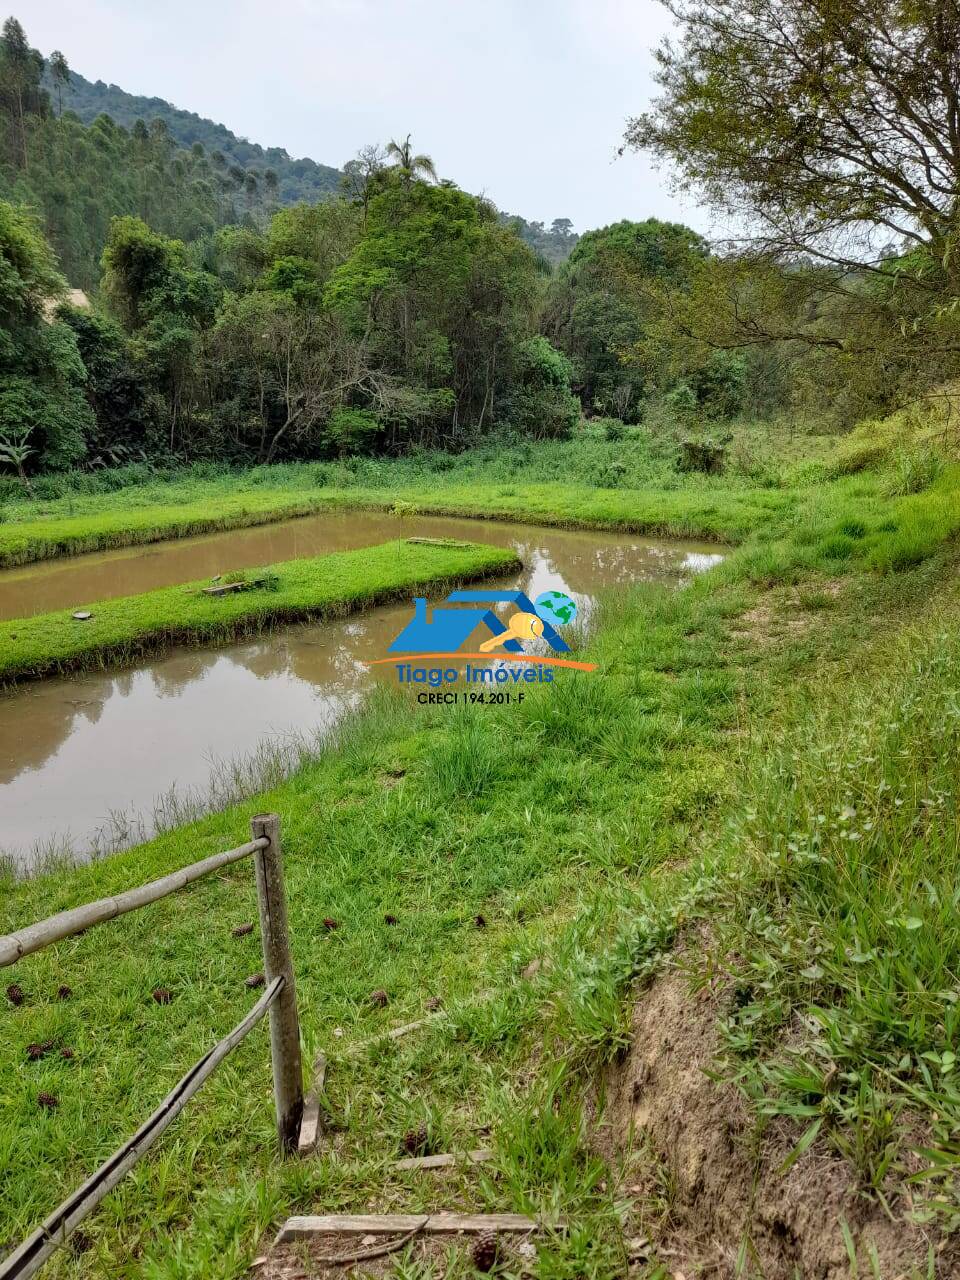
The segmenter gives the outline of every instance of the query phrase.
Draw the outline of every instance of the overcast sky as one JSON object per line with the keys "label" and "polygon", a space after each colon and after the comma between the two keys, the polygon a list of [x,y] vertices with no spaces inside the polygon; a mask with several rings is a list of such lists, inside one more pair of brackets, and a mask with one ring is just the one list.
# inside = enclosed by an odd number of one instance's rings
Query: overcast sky
{"label": "overcast sky", "polygon": [[687,221],[701,231],[711,230],[708,216],[690,201],[670,194],[669,182],[644,155],[615,156],[627,116],[641,112],[654,90],[652,50],[670,27],[669,14],[652,0],[313,0],[6,0],[42,53],[61,48],[72,67],[88,78],[115,83],[129,92],[156,95],[221,123],[253,141],[340,167],[364,144],[412,133],[415,146],[432,154],[440,174],[530,220],[569,216],[578,230],[650,215]]}

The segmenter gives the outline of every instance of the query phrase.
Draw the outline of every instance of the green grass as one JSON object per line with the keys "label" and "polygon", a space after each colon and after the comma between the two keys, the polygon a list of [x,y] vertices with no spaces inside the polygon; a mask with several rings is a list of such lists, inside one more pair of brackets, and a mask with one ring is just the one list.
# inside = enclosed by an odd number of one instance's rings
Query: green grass
{"label": "green grass", "polygon": [[[401,692],[379,695],[318,757],[270,792],[97,864],[3,886],[0,928],[9,928],[152,877],[243,839],[252,812],[279,811],[306,1056],[328,1054],[328,1146],[310,1162],[276,1160],[266,1035],[255,1032],[86,1226],[86,1251],[59,1255],[49,1273],[63,1276],[236,1277],[260,1240],[286,1213],[435,1209],[438,1184],[389,1170],[406,1130],[426,1120],[434,1147],[494,1147],[495,1161],[444,1183],[444,1201],[480,1210],[533,1211],[574,1225],[543,1243],[534,1267],[540,1280],[624,1274],[623,1234],[633,1232],[616,1179],[591,1150],[583,1098],[599,1070],[628,1044],[630,999],[691,929],[711,944],[687,961],[693,988],[718,975],[725,995],[720,1071],[740,1085],[761,1126],[772,1113],[846,1154],[857,1188],[903,1212],[896,1196],[910,1144],[927,1147],[919,1162],[939,1176],[914,1188],[917,1211],[948,1222],[955,1206],[960,1094],[955,1072],[960,944],[956,895],[960,658],[960,595],[956,587],[957,471],[946,464],[917,492],[894,493],[892,458],[784,490],[702,485],[642,493],[494,481],[472,500],[515,502],[543,521],[679,510],[673,499],[707,508],[744,542],[722,565],[678,591],[645,587],[607,601],[586,648],[596,673],[563,672],[510,707],[420,708]],[[233,925],[256,918],[251,869],[242,864],[146,910],[63,943],[6,971],[28,994],[22,1009],[0,1008],[0,1165],[5,1171],[0,1239],[18,1239],[132,1131],[186,1068],[250,1006],[243,978],[260,968],[258,935],[232,938]],[[420,1016],[435,995],[443,1010],[424,1030],[396,1042],[377,1035]],[[28,1062],[26,1044],[50,1039],[77,1052]],[[37,1107],[42,1088],[60,1096],[54,1112]],[[439,481],[440,502],[471,492]],[[670,1260],[653,1258],[648,1276],[669,1274]],[[169,1006],[151,1001],[154,986],[172,989]],[[385,1010],[370,1004],[374,989],[389,993]],[[401,1260],[396,1276],[424,1274]],[[449,1274],[470,1273],[461,1256]]]}
{"label": "green grass", "polygon": [[43,478],[48,495],[31,500],[9,494],[0,512],[0,566],[274,521],[323,510],[351,507],[391,508],[397,499],[411,501],[427,513],[480,515],[493,514],[516,519],[738,541],[759,523],[792,507],[795,497],[755,455],[787,445],[785,433],[766,428],[740,431],[730,474],[719,477],[682,474],[676,470],[676,443],[642,428],[626,428],[624,439],[607,439],[602,426],[590,426],[568,441],[534,443],[501,438],[458,455],[427,451],[392,460],[357,458],[340,463],[290,464],[236,472],[203,465],[155,475],[139,467],[92,475],[79,473]]}
{"label": "green grass", "polygon": [[[917,1142],[936,1150],[952,1226],[959,1226],[960,1160],[953,1141],[960,1123],[960,918],[956,872],[960,859],[960,604],[955,587],[943,591],[942,572],[918,576],[915,581],[940,597],[900,629],[846,662],[845,678],[823,692],[803,688],[786,711],[776,744],[765,736],[752,758],[731,840],[750,855],[735,892],[719,910],[716,946],[705,959],[704,971],[728,974],[738,996],[725,1025],[726,1069],[765,1116],[783,1114],[817,1130],[850,1158],[865,1189],[883,1191],[888,1170]],[[907,1115],[920,1124],[919,1133],[908,1134]],[[723,957],[740,958],[732,971]]]}
{"label": "green grass", "polygon": [[215,484],[207,485],[202,496],[181,502],[171,493],[172,504],[131,505],[129,501],[108,505],[97,502],[95,512],[20,520],[0,525],[0,567],[91,551],[270,522],[319,511],[354,509],[391,510],[397,501],[411,502],[424,514],[444,514],[516,520],[559,526],[622,530],[677,537],[692,536],[721,541],[738,541],[759,523],[796,505],[793,493],[745,488],[637,491],[525,482],[514,484],[457,484],[445,479],[432,485],[395,487],[388,481],[384,488],[352,487],[288,492],[277,490],[237,493],[234,485],[225,493]]}
{"label": "green grass", "polygon": [[[95,1246],[77,1265],[89,1274],[230,1275],[253,1248],[254,1233],[295,1203],[362,1207],[418,1108],[429,1106],[441,1117],[444,1142],[482,1146],[475,1127],[513,1109],[498,1062],[526,1020],[502,993],[516,992],[519,967],[551,947],[559,931],[610,892],[679,854],[728,786],[725,731],[734,720],[738,665],[726,641],[727,619],[738,601],[704,592],[690,598],[649,590],[609,616],[609,626],[591,649],[603,676],[572,672],[554,687],[535,687],[519,706],[480,706],[462,714],[416,706],[398,694],[378,701],[315,763],[266,796],[96,865],[9,886],[0,913],[4,928],[150,877],[242,838],[251,813],[265,805],[281,812],[291,923],[307,1053],[329,1052],[331,1102],[344,1129],[337,1162],[275,1163],[266,1038],[254,1035],[198,1098],[189,1120],[125,1183],[89,1227]],[[5,1184],[3,1235],[17,1236],[88,1172],[251,1001],[242,979],[260,967],[257,935],[233,940],[231,927],[256,916],[250,867],[239,866],[155,907],[52,949],[7,971],[29,994],[23,1008],[4,1010],[0,1069],[4,1071],[0,1163],[15,1146],[21,1154]],[[392,1073],[390,1051],[351,1059],[346,1053],[360,1038],[419,1016],[429,996],[440,995],[451,1018],[418,1046],[429,1081]],[[74,1059],[25,1060],[26,1044],[51,1039],[76,1049]],[[621,657],[623,641],[668,655],[652,664]],[[42,1088],[61,1097],[56,1112],[41,1112],[35,1100]],[[550,1203],[549,1167],[527,1193]],[[493,1184],[470,1193],[489,1206],[504,1200]],[[162,984],[175,992],[170,1006],[155,1005],[149,992]],[[369,994],[380,987],[390,995],[386,1011],[371,1007]],[[694,619],[701,637],[687,654],[685,636]],[[467,1055],[449,1039],[452,1025],[471,1047]],[[707,672],[702,657],[705,636],[716,654]],[[170,1235],[189,1225],[184,1242],[171,1252]],[[422,1185],[409,1188],[413,1203],[433,1194]],[[71,1001],[54,999],[61,982],[74,989]]]}
{"label": "green grass", "polygon": [[520,564],[513,552],[478,544],[435,546],[402,541],[314,558],[288,561],[272,569],[227,575],[227,579],[267,579],[263,585],[214,597],[202,593],[206,580],[91,604],[92,617],[84,621],[74,620],[72,609],[0,622],[0,685],[18,680],[130,660],[175,644],[209,645],[298,621],[340,615],[424,591],[510,571]]}
{"label": "green grass", "polygon": [[238,494],[225,485],[190,489],[193,496],[177,501],[183,490],[172,485],[169,493],[143,506],[139,495],[123,490],[110,501],[102,498],[57,504],[74,508],[79,514],[47,514],[32,518],[21,518],[23,511],[8,512],[0,530],[0,568],[108,548],[149,543],[169,538],[261,524],[313,513],[326,505],[322,494],[288,493],[272,490]]}

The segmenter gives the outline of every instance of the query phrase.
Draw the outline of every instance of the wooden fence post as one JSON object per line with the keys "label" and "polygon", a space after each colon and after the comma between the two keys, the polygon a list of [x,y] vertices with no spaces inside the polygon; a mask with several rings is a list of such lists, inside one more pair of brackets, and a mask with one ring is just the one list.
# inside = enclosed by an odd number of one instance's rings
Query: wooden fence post
{"label": "wooden fence post", "polygon": [[279,818],[275,813],[253,817],[251,824],[253,839],[266,838],[270,843],[254,854],[265,978],[267,984],[280,975],[284,980],[283,990],[270,1009],[270,1032],[274,1090],[278,1131],[283,1152],[296,1152],[303,1106],[303,1087],[299,1028],[294,975],[290,950],[280,842]]}

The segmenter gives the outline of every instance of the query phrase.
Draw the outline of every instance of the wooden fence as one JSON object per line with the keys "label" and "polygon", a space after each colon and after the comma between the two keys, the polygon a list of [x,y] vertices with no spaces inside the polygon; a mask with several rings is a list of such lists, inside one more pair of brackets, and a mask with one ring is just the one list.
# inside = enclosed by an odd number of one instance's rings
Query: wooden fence
{"label": "wooden fence", "polygon": [[150,904],[227,865],[252,855],[254,859],[266,990],[238,1025],[194,1064],[141,1127],[113,1155],[0,1264],[0,1280],[24,1280],[33,1275],[144,1154],[181,1111],[218,1066],[269,1011],[273,1079],[277,1126],[281,1149],[285,1154],[296,1151],[303,1105],[302,1072],[296,994],[289,942],[278,816],[261,815],[252,819],[252,839],[244,845],[215,855],[132,890],[63,912],[0,939],[0,967],[9,965],[60,940]]}

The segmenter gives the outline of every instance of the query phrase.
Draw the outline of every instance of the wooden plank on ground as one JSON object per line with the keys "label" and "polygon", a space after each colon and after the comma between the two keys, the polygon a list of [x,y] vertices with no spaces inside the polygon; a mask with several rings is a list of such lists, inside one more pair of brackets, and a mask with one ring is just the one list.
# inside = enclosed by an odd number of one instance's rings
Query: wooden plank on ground
{"label": "wooden plank on ground", "polygon": [[382,1235],[397,1234],[420,1230],[426,1234],[443,1234],[493,1232],[524,1233],[537,1230],[540,1226],[535,1219],[519,1214],[466,1214],[441,1213],[428,1216],[425,1222],[423,1215],[398,1214],[338,1215],[303,1215],[289,1218],[280,1230],[275,1243],[279,1244],[326,1234],[359,1234]]}
{"label": "wooden plank on ground", "polygon": [[327,1061],[325,1054],[321,1052],[317,1056],[314,1065],[314,1078],[312,1087],[305,1098],[298,1141],[298,1154],[304,1156],[312,1153],[318,1144],[320,1129],[320,1099],[324,1086]]}
{"label": "wooden plank on ground", "polygon": [[491,1149],[479,1149],[474,1151],[461,1153],[449,1153],[407,1158],[394,1162],[393,1169],[398,1171],[415,1170],[429,1170],[452,1167],[461,1164],[474,1164],[483,1163],[492,1159],[493,1153]]}

